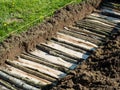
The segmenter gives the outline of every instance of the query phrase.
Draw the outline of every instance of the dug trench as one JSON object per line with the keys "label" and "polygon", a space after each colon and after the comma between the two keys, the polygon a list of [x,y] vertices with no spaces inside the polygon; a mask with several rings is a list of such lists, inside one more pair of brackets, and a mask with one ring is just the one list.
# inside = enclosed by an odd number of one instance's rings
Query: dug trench
{"label": "dug trench", "polygon": [[[58,11],[56,11],[54,16],[46,20],[41,24],[32,28],[26,32],[22,33],[18,36],[19,35],[12,35],[1,44],[1,59],[0,80],[0,84],[1,90],[42,90],[40,89],[47,90],[51,89],[54,90],[69,90],[102,89],[120,89],[120,80],[119,82],[120,76],[120,63],[119,59],[120,45],[119,36],[120,32],[119,31],[120,13],[119,4],[115,2],[106,2],[98,0],[86,0],[79,4],[75,5],[69,5]],[[103,3],[100,5],[101,1]],[[100,6],[97,10],[96,8]]]}

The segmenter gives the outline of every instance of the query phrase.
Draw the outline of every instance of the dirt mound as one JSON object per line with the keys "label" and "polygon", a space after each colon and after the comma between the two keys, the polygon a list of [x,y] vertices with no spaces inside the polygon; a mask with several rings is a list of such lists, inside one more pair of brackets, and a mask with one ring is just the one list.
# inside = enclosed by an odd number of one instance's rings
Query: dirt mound
{"label": "dirt mound", "polygon": [[102,90],[100,89],[112,90],[116,90],[120,89],[120,32],[118,32],[111,34],[111,35],[101,47],[95,52],[94,52],[92,56],[90,56],[88,60],[83,62],[81,65],[79,65],[75,71],[71,71],[68,76],[67,76],[61,80],[59,80],[58,85],[50,90],[80,90],[93,89]]}
{"label": "dirt mound", "polygon": [[[90,60],[88,61],[90,64],[90,68],[94,68],[92,69],[96,71],[100,70],[102,73],[103,74],[106,76],[109,76],[111,78],[120,78],[119,76],[120,74],[120,34],[119,36],[120,32],[117,37],[114,33],[114,35],[110,37],[110,40],[106,40],[108,41],[103,45],[105,46],[100,47],[95,54],[91,56],[92,57],[88,59]],[[94,63],[90,63],[91,62],[95,62]]]}

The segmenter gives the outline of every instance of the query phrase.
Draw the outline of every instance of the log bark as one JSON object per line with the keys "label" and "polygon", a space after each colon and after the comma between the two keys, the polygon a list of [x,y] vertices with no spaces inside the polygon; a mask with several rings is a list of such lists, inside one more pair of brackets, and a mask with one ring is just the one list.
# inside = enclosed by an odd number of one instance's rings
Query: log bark
{"label": "log bark", "polygon": [[85,29],[79,28],[73,26],[69,26],[68,29],[75,30],[75,31],[83,33],[90,36],[95,39],[101,40],[101,41],[106,37],[104,35],[96,34],[98,33],[91,32]]}
{"label": "log bark", "polygon": [[39,82],[40,83],[37,83],[27,78],[22,77],[17,74],[14,74],[9,71],[4,70],[0,70],[2,71],[9,75],[21,80],[30,85],[35,87],[40,88],[44,86],[44,85]]}
{"label": "log bark", "polygon": [[11,90],[18,90],[14,87],[9,83],[1,79],[0,80],[0,84],[4,85],[5,87]]}
{"label": "log bark", "polygon": [[60,45],[72,50],[83,53],[86,53],[86,51],[82,50],[82,49],[71,46],[60,42],[54,39],[53,39],[50,41]]}
{"label": "log bark", "polygon": [[28,68],[18,64],[16,64],[9,60],[8,60],[5,62],[12,66],[18,68],[19,68],[19,69],[31,74],[44,79],[49,81],[52,82],[56,81],[57,79],[51,77],[47,75],[42,73]]}
{"label": "log bark", "polygon": [[93,25],[87,24],[89,23],[85,22],[80,21],[82,22],[77,22],[76,26],[82,28],[84,28],[90,31],[101,35],[108,36],[109,34],[110,33],[106,32],[99,28],[97,28]]}
{"label": "log bark", "polygon": [[1,71],[0,72],[0,76],[9,82],[10,82],[17,86],[18,87],[22,88],[24,90],[41,90],[39,87],[39,89],[28,84],[27,84],[21,80],[20,80],[9,75]]}
{"label": "log bark", "polygon": [[74,32],[76,31],[70,30],[72,31],[68,30],[70,31],[66,30],[63,30],[59,32],[75,37],[79,39],[79,38],[84,40],[88,41],[97,45],[99,45],[100,41],[92,38],[91,37],[87,37],[87,36],[76,33]]}
{"label": "log bark", "polygon": [[30,54],[24,55],[26,54],[21,54],[20,57],[28,60],[42,64],[55,69],[58,70],[62,71],[63,72],[67,73],[67,72],[69,69],[61,65],[50,62],[44,59],[45,60],[41,59],[43,60],[39,59],[37,59],[30,56],[28,55]]}
{"label": "log bark", "polygon": [[49,53],[54,52],[52,53],[56,52],[55,53],[63,55],[73,59],[74,60],[81,61],[81,59],[73,56],[69,54],[63,52],[55,49],[42,44],[41,45],[37,45],[38,49],[44,50],[45,51]]}

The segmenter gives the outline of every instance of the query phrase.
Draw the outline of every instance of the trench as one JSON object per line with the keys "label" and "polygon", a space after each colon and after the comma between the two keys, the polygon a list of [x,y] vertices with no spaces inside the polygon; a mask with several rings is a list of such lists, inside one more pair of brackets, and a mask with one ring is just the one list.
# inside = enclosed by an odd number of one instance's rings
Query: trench
{"label": "trench", "polygon": [[114,29],[119,31],[120,27],[116,24],[120,23],[120,11],[110,6],[111,3],[105,3],[107,4],[103,4],[101,8],[95,11],[81,20],[79,20],[72,25],[64,27],[64,29],[57,32],[56,36],[52,37],[49,41],[45,42],[46,43],[37,44],[35,49],[34,51],[24,52],[20,55],[16,57],[16,60],[7,59],[5,63],[5,66],[0,69],[0,86],[1,90],[40,90],[44,88],[49,85],[53,85],[52,86],[56,85],[57,81],[58,80],[65,77],[70,70],[74,70],[83,60],[87,60],[87,59],[99,46],[100,45],[105,42],[107,36],[108,36],[113,32],[110,32]]}

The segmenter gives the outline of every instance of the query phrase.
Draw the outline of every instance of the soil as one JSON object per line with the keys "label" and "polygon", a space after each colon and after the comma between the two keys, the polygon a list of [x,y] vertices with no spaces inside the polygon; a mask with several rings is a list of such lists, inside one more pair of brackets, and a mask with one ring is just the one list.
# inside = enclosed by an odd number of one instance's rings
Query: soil
{"label": "soil", "polygon": [[107,38],[105,43],[104,44],[100,46],[100,48],[96,51],[89,57],[87,61],[82,62],[75,70],[71,71],[70,72],[66,77],[61,80],[59,80],[57,86],[56,86],[49,90],[94,90],[120,90],[120,31],[113,31],[113,33]]}
{"label": "soil", "polygon": [[7,39],[0,43],[0,65],[3,65],[6,59],[14,59],[14,57],[19,55],[23,52],[26,51],[26,52],[34,50],[36,46],[36,44],[38,44],[45,41],[50,39],[50,38],[56,34],[56,32],[63,29],[63,27],[73,24],[76,21],[82,19],[86,16],[90,14],[94,9],[98,7],[102,0],[86,0],[81,3],[77,4],[72,4],[65,7],[59,10],[54,13],[54,16],[53,16],[48,19],[47,17],[42,23],[31,28],[26,32],[24,32],[18,35],[10,35]]}

